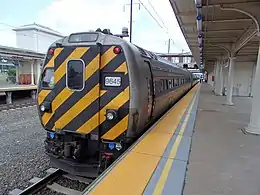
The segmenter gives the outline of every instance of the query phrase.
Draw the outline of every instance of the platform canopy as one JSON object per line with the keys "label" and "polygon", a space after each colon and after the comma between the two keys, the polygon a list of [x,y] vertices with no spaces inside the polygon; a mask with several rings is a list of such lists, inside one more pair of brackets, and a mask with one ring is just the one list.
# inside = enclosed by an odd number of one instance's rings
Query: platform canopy
{"label": "platform canopy", "polygon": [[212,69],[212,66],[216,60],[227,60],[228,57],[236,56],[238,61],[256,61],[259,44],[260,9],[260,0],[170,0],[171,5],[178,21],[184,36],[195,59],[198,64],[202,64],[207,69]]}
{"label": "platform canopy", "polygon": [[0,60],[10,60],[19,61],[36,60],[44,60],[45,54],[25,49],[3,46],[0,45]]}

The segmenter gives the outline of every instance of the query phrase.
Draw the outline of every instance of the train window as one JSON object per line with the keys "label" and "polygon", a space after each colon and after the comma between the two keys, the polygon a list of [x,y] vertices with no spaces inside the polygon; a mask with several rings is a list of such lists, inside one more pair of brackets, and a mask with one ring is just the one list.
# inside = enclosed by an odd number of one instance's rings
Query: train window
{"label": "train window", "polygon": [[168,80],[168,84],[170,89],[174,88],[172,86],[172,80]]}
{"label": "train window", "polygon": [[165,88],[164,88],[166,91],[169,87],[168,86],[168,80],[165,79],[164,82]]}
{"label": "train window", "polygon": [[98,33],[74,33],[76,34],[71,34],[69,37],[69,42],[71,43],[86,42],[95,42],[98,38]]}
{"label": "train window", "polygon": [[79,90],[79,91],[83,89],[84,87],[85,80],[84,77],[84,72],[85,65],[83,60],[77,59],[73,59],[75,60],[69,60],[67,63],[67,78],[66,83],[68,88],[74,90]]}
{"label": "train window", "polygon": [[52,89],[54,86],[54,69],[52,68],[46,68],[43,73],[42,80],[42,88]]}
{"label": "train window", "polygon": [[175,86],[178,86],[179,84],[179,79],[177,79],[179,78],[175,79]]}
{"label": "train window", "polygon": [[164,80],[159,81],[161,82],[161,90],[159,91],[164,91],[165,87],[164,82]]}

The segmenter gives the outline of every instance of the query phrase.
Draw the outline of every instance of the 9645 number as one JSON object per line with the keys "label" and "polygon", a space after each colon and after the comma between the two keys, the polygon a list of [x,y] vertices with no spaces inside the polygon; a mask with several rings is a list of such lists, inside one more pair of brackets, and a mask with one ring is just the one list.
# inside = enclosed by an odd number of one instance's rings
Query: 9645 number
{"label": "9645 number", "polygon": [[105,77],[105,86],[121,86],[121,77]]}

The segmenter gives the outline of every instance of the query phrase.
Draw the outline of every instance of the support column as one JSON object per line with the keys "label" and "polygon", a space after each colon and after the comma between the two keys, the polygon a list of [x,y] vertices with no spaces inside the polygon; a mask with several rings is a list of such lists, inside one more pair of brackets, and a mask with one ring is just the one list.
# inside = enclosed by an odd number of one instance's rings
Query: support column
{"label": "support column", "polygon": [[31,64],[31,85],[35,85],[34,78],[34,66],[33,68],[34,64],[34,59]]}
{"label": "support column", "polygon": [[233,92],[234,75],[234,69],[235,59],[237,58],[233,57],[230,57],[229,60],[229,66],[228,79],[227,90],[227,94],[226,105],[234,105],[232,100]]}
{"label": "support column", "polygon": [[36,62],[37,70],[37,79],[36,84],[38,84],[41,72],[41,63],[38,59]]}
{"label": "support column", "polygon": [[12,104],[12,92],[6,92],[6,104]]}
{"label": "support column", "polygon": [[220,94],[223,95],[224,79],[223,72],[223,68],[224,68],[222,64],[220,67]]}
{"label": "support column", "polygon": [[216,82],[216,74],[217,70],[216,72],[217,66],[214,65],[213,73],[214,79],[212,87],[212,91],[215,92]]}
{"label": "support column", "polygon": [[36,90],[32,90],[31,93],[31,97],[34,101],[36,98]]}
{"label": "support column", "polygon": [[217,95],[222,95],[220,94],[219,93],[219,89],[221,84],[220,81],[221,83],[220,79],[221,75],[220,77],[220,72],[221,66],[219,60],[217,63],[216,74],[216,78],[215,93]]}
{"label": "support column", "polygon": [[18,85],[19,81],[19,66],[20,65],[16,66],[16,82]]}
{"label": "support column", "polygon": [[260,80],[260,44],[259,47],[258,56],[256,70],[255,74],[254,85],[253,84],[254,91],[252,103],[252,110],[251,112],[249,125],[245,128],[246,131],[250,133],[256,134],[260,134],[260,102],[259,104],[260,98],[260,90],[259,86]]}

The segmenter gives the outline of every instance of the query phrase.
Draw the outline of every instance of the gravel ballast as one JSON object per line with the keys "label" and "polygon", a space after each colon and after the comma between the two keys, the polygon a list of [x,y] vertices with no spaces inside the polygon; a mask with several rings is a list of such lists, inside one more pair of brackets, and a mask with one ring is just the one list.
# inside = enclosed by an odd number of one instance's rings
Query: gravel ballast
{"label": "gravel ballast", "polygon": [[4,111],[0,112],[0,182],[0,194],[8,194],[12,190],[16,188],[24,189],[28,186],[28,182],[31,178],[36,176],[39,177],[45,175],[45,170],[49,168],[49,160],[48,156],[44,152],[44,141],[46,134],[45,130],[41,126],[37,111],[36,106],[21,109]]}

